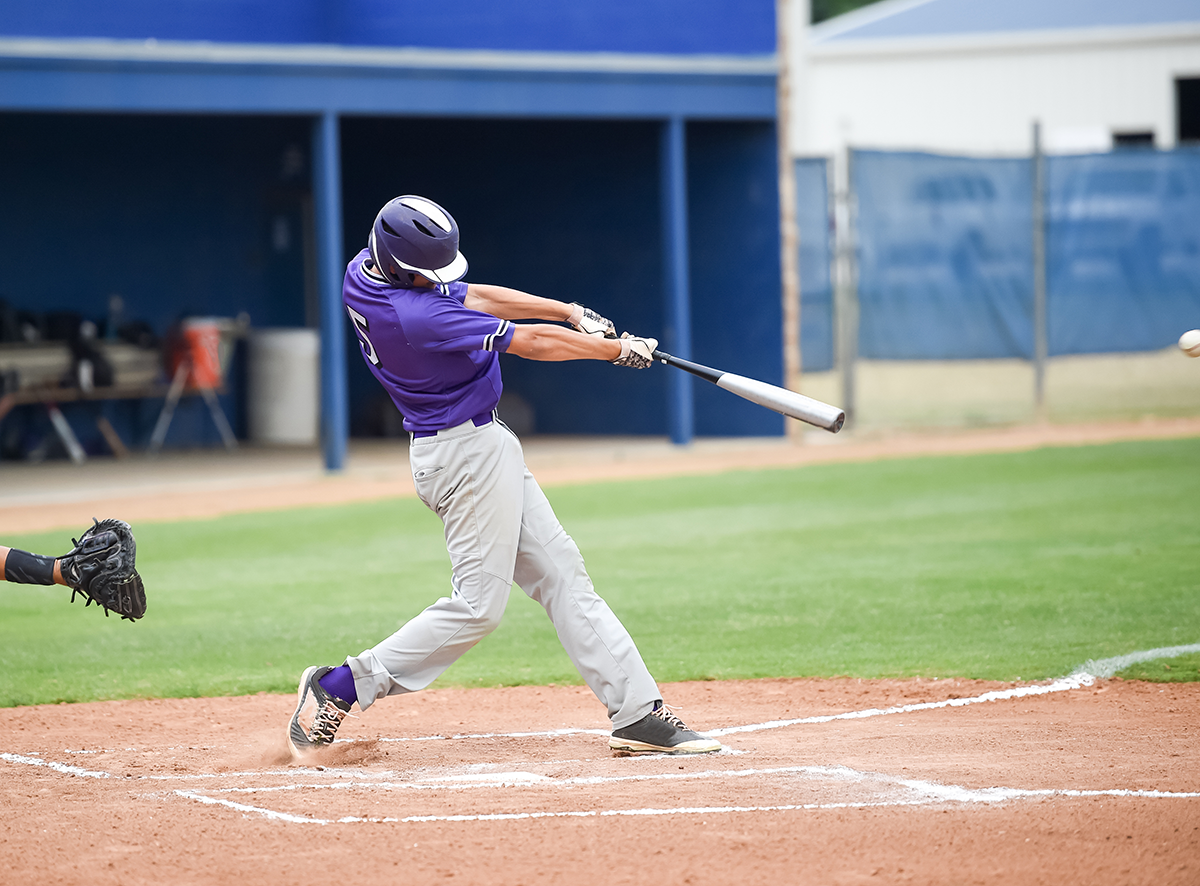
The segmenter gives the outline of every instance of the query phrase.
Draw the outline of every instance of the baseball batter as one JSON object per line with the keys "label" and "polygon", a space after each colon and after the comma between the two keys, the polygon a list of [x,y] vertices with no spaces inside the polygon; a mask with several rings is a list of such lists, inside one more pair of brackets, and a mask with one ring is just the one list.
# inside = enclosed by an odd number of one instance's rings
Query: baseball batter
{"label": "baseball batter", "polygon": [[[494,412],[502,392],[499,353],[546,361],[595,359],[635,368],[648,368],[656,340],[627,334],[617,339],[612,322],[585,308],[503,287],[464,283],[468,263],[459,250],[459,228],[448,212],[430,200],[404,195],[387,203],[377,215],[367,246],[347,266],[342,296],[368,368],[394,401],[411,436],[410,461],[415,488],[422,501],[442,519],[452,568],[451,591],[381,642],[337,667],[315,666],[304,670],[286,738],[294,756],[330,744],[354,701],[364,710],[380,698],[422,690],[501,622],[513,581],[545,609],[565,650],[586,683],[605,706],[613,725],[610,747],[623,752],[702,753],[720,750],[720,743],[689,730],[666,706],[629,633],[594,589],[577,546],[558,521],[545,495],[524,463],[521,443]],[[545,323],[514,324],[515,319],[567,322],[573,328]]]}

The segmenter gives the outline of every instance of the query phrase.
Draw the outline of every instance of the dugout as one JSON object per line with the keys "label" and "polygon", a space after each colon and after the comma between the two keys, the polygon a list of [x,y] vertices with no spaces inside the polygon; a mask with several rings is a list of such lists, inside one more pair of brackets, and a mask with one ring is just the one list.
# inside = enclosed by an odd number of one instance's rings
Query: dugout
{"label": "dugout", "polygon": [[[720,0],[589,4],[520,3],[495,14],[487,3],[459,0],[428,11],[385,3],[185,2],[167,5],[128,1],[97,10],[81,3],[0,12],[0,291],[15,308],[97,314],[109,293],[121,292],[127,316],[140,316],[158,331],[181,315],[249,313],[255,327],[309,325],[322,329],[322,440],[328,467],[341,467],[348,433],[381,433],[374,390],[340,306],[340,281],[345,262],[362,246],[377,207],[397,192],[425,193],[449,207],[462,225],[473,280],[503,283],[590,305],[638,333],[657,335],[673,353],[774,382],[782,380],[773,3]],[[673,435],[766,435],[783,433],[782,418],[675,372],[618,373],[599,365],[538,366],[507,357],[505,385],[533,410],[535,432]],[[167,445],[209,443],[216,435],[198,407],[176,419]],[[118,431],[137,442],[158,405],[133,403],[111,414]],[[237,385],[222,399],[237,428],[245,424]]]}

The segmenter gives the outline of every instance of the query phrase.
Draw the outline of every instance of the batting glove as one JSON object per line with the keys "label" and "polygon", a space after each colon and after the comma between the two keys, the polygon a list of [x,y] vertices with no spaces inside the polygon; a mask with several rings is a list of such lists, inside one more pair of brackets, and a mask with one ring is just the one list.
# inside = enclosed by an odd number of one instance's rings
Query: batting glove
{"label": "batting glove", "polygon": [[621,353],[619,357],[612,361],[615,365],[640,369],[648,368],[654,361],[652,354],[657,347],[659,341],[655,338],[632,336],[627,332],[622,334],[620,341]]}
{"label": "batting glove", "polygon": [[588,308],[576,303],[572,303],[572,312],[567,322],[578,331],[591,335],[598,335],[604,337],[616,337],[615,325],[611,321]]}

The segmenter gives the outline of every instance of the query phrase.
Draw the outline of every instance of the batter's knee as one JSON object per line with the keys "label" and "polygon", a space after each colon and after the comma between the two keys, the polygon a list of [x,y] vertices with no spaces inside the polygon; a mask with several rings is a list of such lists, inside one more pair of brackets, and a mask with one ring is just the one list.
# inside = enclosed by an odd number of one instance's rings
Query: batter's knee
{"label": "batter's knee", "polygon": [[495,593],[487,595],[474,610],[472,617],[472,625],[481,636],[494,631],[500,624],[506,610],[509,590],[507,586],[502,593]]}
{"label": "batter's knee", "polygon": [[489,634],[499,627],[503,616],[503,610],[498,611],[488,611],[477,616],[473,621],[473,625],[478,634],[481,636]]}

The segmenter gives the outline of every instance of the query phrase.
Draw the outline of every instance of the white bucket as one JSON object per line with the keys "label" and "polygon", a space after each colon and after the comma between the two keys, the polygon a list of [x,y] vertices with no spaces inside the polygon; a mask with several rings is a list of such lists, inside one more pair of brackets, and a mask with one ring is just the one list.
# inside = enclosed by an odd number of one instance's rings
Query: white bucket
{"label": "white bucket", "polygon": [[247,412],[249,437],[252,441],[277,444],[312,445],[317,444],[319,421],[319,335],[317,330],[304,327],[252,330],[249,340],[247,375]]}

